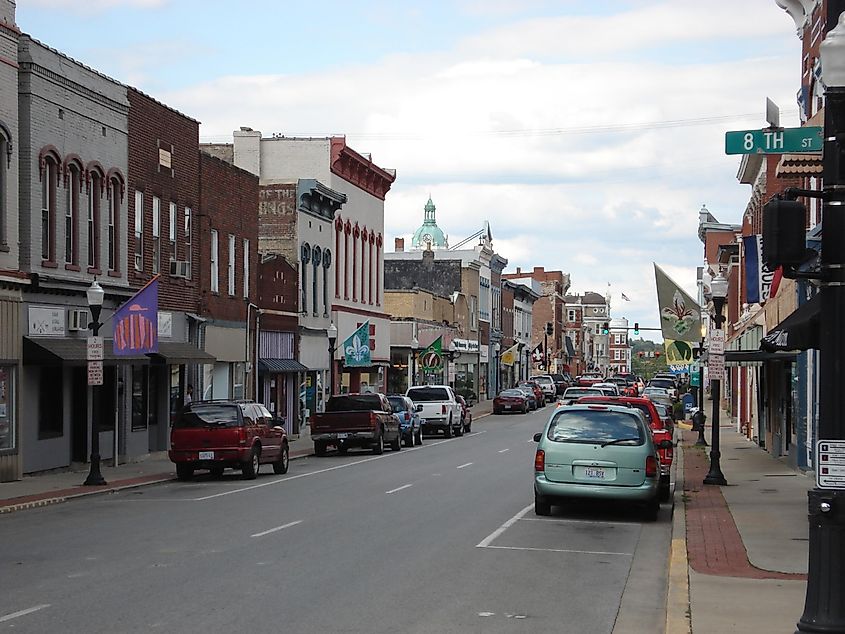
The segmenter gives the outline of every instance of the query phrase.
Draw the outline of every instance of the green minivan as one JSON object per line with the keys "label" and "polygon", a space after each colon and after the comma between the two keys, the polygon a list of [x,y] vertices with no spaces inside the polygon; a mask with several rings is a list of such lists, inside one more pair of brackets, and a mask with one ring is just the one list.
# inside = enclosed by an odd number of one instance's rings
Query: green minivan
{"label": "green minivan", "polygon": [[539,444],[535,454],[534,475],[535,513],[542,516],[550,514],[552,505],[567,499],[584,498],[638,503],[644,506],[645,518],[650,521],[656,520],[659,510],[658,488],[660,476],[659,458],[649,427],[641,413],[635,408],[613,405],[585,404],[560,407],[552,414],[543,432],[535,434],[534,439]]}

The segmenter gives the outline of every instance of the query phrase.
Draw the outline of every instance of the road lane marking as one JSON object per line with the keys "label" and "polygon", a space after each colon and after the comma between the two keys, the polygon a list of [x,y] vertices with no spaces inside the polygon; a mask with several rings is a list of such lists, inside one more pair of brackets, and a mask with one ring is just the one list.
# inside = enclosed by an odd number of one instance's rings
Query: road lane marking
{"label": "road lane marking", "polygon": [[566,549],[538,548],[526,547],[503,546],[488,546],[484,546],[484,548],[495,549],[525,551],[553,552],[577,554],[600,555],[608,555],[633,557],[633,553],[597,551],[574,550]]}
{"label": "road lane marking", "polygon": [[9,614],[0,617],[0,622],[4,622],[12,620],[19,617],[27,615],[40,610],[50,607],[50,604],[42,604],[33,607]]}
{"label": "road lane marking", "polygon": [[474,463],[470,462],[468,463],[466,463],[456,467],[458,468],[456,469],[462,469],[466,467],[470,466]]}
{"label": "road lane marking", "polygon": [[502,450],[501,450],[497,453],[501,454],[506,452],[510,450],[511,449],[507,448]]}
{"label": "road lane marking", "polygon": [[251,537],[261,537],[272,533],[277,532],[282,530],[302,523],[302,519],[297,521],[291,522],[268,530],[251,535]]}
{"label": "road lane marking", "polygon": [[407,484],[391,490],[385,492],[386,494],[390,494],[409,488],[413,486],[413,484]]}
{"label": "road lane marking", "polygon": [[478,548],[485,548],[521,518],[533,508],[533,503],[520,511],[518,513],[508,520],[476,546]]}

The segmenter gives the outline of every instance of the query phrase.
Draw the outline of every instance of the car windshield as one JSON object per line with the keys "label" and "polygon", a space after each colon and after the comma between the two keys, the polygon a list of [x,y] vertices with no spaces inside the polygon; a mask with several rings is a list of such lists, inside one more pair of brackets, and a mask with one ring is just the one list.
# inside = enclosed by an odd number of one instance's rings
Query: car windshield
{"label": "car windshield", "polygon": [[239,425],[238,406],[231,403],[194,402],[188,405],[175,420],[174,428],[196,428],[216,426],[234,427]]}
{"label": "car windshield", "polygon": [[417,388],[411,388],[406,395],[414,402],[422,402],[449,401],[449,396],[446,388],[431,387],[421,387]]}
{"label": "car windshield", "polygon": [[351,395],[335,396],[330,398],[326,406],[326,412],[359,411],[382,411],[382,406],[381,399],[376,395],[364,394],[362,395]]}
{"label": "car windshield", "polygon": [[616,444],[641,445],[645,442],[645,436],[637,415],[608,410],[571,410],[563,409],[556,414],[550,423],[547,435],[548,439],[557,442],[596,444],[612,443]]}
{"label": "car windshield", "polygon": [[402,397],[388,397],[393,412],[402,412],[406,410],[406,404]]}

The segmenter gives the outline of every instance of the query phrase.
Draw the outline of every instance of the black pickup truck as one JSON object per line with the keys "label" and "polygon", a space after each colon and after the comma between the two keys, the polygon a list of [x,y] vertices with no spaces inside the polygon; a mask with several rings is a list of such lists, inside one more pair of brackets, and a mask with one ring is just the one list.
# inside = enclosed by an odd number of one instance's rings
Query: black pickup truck
{"label": "black pickup truck", "polygon": [[311,415],[311,436],[314,443],[314,449],[317,456],[325,455],[328,446],[335,446],[341,454],[351,447],[362,447],[371,449],[373,454],[378,455],[382,454],[386,443],[394,451],[401,450],[401,437],[398,418],[393,415],[391,405],[385,395],[376,393],[334,395],[328,399],[325,412]]}

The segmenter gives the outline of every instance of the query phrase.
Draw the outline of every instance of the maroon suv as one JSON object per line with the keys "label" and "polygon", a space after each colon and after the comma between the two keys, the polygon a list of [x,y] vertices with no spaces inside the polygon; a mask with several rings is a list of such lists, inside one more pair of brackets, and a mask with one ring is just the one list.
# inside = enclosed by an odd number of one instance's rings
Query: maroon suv
{"label": "maroon suv", "polygon": [[221,400],[193,401],[186,405],[175,419],[171,432],[169,457],[176,465],[178,480],[189,480],[196,469],[208,469],[214,475],[219,476],[226,467],[240,469],[245,479],[254,479],[257,475],[261,464],[272,464],[275,474],[287,473],[289,462],[289,449],[287,436],[281,420],[275,419],[263,405],[249,401]]}

